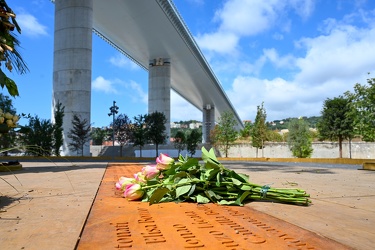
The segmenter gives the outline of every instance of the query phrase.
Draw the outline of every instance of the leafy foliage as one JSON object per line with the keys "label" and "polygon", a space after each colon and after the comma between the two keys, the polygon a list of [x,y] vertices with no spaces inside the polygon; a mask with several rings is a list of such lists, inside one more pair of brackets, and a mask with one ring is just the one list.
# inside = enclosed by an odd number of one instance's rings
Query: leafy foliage
{"label": "leafy foliage", "polygon": [[251,131],[253,127],[253,124],[249,121],[245,121],[244,124],[244,129],[240,130],[240,136],[244,138],[246,138],[250,136],[251,135]]}
{"label": "leafy foliage", "polygon": [[27,126],[21,126],[20,133],[20,139],[24,146],[26,144],[25,150],[25,154],[29,155],[40,156],[51,156],[54,148],[53,141],[53,132],[54,128],[50,120],[41,119],[37,116],[33,117],[29,117],[29,122]]}
{"label": "leafy foliage", "polygon": [[68,138],[70,138],[72,142],[69,142],[69,146],[72,151],[76,151],[78,155],[80,152],[82,157],[83,156],[84,146],[90,139],[90,132],[91,128],[90,125],[86,119],[81,120],[81,117],[75,114],[73,117],[72,123],[73,127],[68,133]]}
{"label": "leafy foliage", "polygon": [[350,110],[348,115],[353,121],[354,133],[361,135],[364,141],[375,141],[375,78],[371,78],[367,80],[367,85],[362,85],[358,83],[354,86],[354,93],[345,92],[345,96],[349,99]]}
{"label": "leafy foliage", "polygon": [[[297,119],[297,117],[291,117],[280,120],[276,120],[269,122],[266,123],[268,129],[271,130],[277,130],[288,129],[290,121],[294,119]],[[319,116],[313,116],[309,117],[303,116],[301,118],[307,122],[309,124],[310,128],[316,128],[317,123],[321,120],[321,117]]]}
{"label": "leafy foliage", "polygon": [[95,145],[102,145],[105,140],[108,136],[109,134],[108,129],[104,128],[93,128],[91,132],[91,138],[94,146]]}
{"label": "leafy foliage", "polygon": [[186,145],[186,137],[184,132],[182,131],[178,131],[174,137],[174,139],[173,143],[175,148],[178,149],[178,155],[179,155],[181,151],[185,149]]}
{"label": "leafy foliage", "polygon": [[222,147],[225,153],[225,157],[228,157],[228,153],[229,149],[237,138],[238,134],[235,128],[238,125],[236,121],[232,112],[226,112],[222,113],[219,119],[219,121],[216,127],[215,128],[215,132],[213,140],[217,146]]}
{"label": "leafy foliage", "polygon": [[55,121],[53,125],[53,140],[54,138],[53,145],[53,149],[55,156],[60,156],[60,148],[62,147],[63,143],[63,127],[62,129],[63,123],[64,111],[65,107],[61,105],[63,104],[62,103],[58,101],[55,107],[54,108],[54,119]]}
{"label": "leafy foliage", "polygon": [[202,138],[202,134],[199,129],[193,129],[188,135],[186,139],[186,143],[187,151],[189,152],[190,156],[193,156],[195,153],[199,143],[201,143]]}
{"label": "leafy foliage", "polygon": [[288,144],[289,147],[292,152],[293,156],[300,158],[306,158],[311,156],[313,151],[312,146],[311,134],[309,130],[309,126],[308,123],[301,118],[302,119],[294,119],[290,121],[289,126],[289,131],[287,140]]}
{"label": "leafy foliage", "polygon": [[118,115],[114,122],[114,124],[111,124],[113,129],[115,130],[115,140],[119,143],[121,148],[120,151],[120,157],[122,157],[122,149],[124,145],[130,141],[133,137],[133,126],[131,121],[127,115],[125,114],[121,114],[119,115]]}
{"label": "leafy foliage", "polygon": [[266,135],[267,141],[274,142],[283,142],[284,140],[283,136],[277,132],[273,130],[267,130],[267,137]]}
{"label": "leafy foliage", "polygon": [[[14,146],[16,142],[16,134],[13,129],[7,133],[1,134],[0,137],[0,148],[2,149],[6,149]],[[10,112],[8,113],[14,114],[16,113],[16,109],[14,107],[11,99],[7,96],[0,93],[0,109],[5,113]],[[4,154],[7,155],[9,151],[4,151]]]}
{"label": "leafy foliage", "polygon": [[155,144],[156,148],[156,156],[158,156],[158,146],[161,144],[165,143],[166,139],[167,139],[166,128],[165,124],[167,120],[164,114],[156,111],[150,114],[146,115],[145,119],[146,129],[146,136],[151,142]]}
{"label": "leafy foliage", "polygon": [[[15,28],[18,33],[21,33],[21,30],[16,20],[16,16],[12,10],[7,4],[5,0],[1,0],[0,3],[0,61],[5,61],[5,66],[11,73],[14,67],[18,73],[21,74],[27,73],[28,69],[21,56],[17,49],[20,47],[20,43],[13,32]],[[6,87],[10,95],[14,97],[19,95],[18,89],[16,83],[5,74],[0,67],[0,85],[2,88]]]}
{"label": "leafy foliage", "polygon": [[258,149],[263,149],[264,147],[264,142],[266,141],[267,137],[266,115],[266,112],[264,108],[262,102],[261,106],[257,106],[257,112],[253,128],[251,133],[252,139],[252,146],[257,148]]}
{"label": "leafy foliage", "polygon": [[317,125],[321,139],[338,140],[339,146],[339,155],[342,159],[342,142],[344,139],[348,139],[352,137],[353,133],[353,118],[349,114],[351,110],[350,103],[349,99],[341,96],[330,99],[326,99],[323,105],[322,114],[322,119]]}
{"label": "leafy foliage", "polygon": [[142,149],[146,143],[147,141],[146,134],[147,132],[145,122],[146,115],[138,115],[140,116],[134,117],[134,121],[133,140],[133,146],[139,146],[140,152],[140,157],[142,157]]}

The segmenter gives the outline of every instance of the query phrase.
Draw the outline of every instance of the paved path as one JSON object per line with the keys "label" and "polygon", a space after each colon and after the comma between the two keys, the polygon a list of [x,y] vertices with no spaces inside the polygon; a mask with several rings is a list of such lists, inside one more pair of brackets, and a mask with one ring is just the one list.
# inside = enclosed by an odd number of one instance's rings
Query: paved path
{"label": "paved path", "polygon": [[223,164],[239,172],[250,174],[250,180],[256,183],[264,185],[269,183],[273,187],[287,187],[300,188],[305,190],[311,195],[312,203],[309,207],[301,207],[274,203],[260,202],[253,202],[246,205],[289,222],[352,247],[363,250],[368,249],[374,249],[375,243],[375,171],[358,170],[359,166],[341,165],[307,164],[303,165],[283,163],[228,163]]}
{"label": "paved path", "polygon": [[0,249],[4,250],[31,249],[39,250],[50,249],[73,249],[79,236],[105,170],[107,163],[55,163],[24,162],[23,170],[15,172],[15,175],[0,173],[0,216]]}
{"label": "paved path", "polygon": [[[22,171],[16,171],[15,175],[0,173],[0,249],[74,249],[76,243],[105,170],[106,162],[100,162],[72,163],[24,162]],[[224,162],[225,166],[250,175],[250,180],[259,184],[270,184],[274,187],[297,187],[305,190],[312,195],[313,204],[308,207],[304,207],[264,202],[253,202],[246,205],[266,213],[322,235],[357,249],[373,249],[375,244],[375,231],[373,227],[375,223],[375,171],[356,170],[360,166],[310,165],[266,163]]]}

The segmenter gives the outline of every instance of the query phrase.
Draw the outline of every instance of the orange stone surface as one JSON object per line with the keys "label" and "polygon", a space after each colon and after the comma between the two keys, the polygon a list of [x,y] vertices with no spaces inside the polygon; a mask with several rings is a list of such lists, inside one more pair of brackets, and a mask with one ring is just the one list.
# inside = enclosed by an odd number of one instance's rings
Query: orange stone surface
{"label": "orange stone surface", "polygon": [[127,201],[120,192],[115,189],[115,184],[121,176],[131,177],[145,165],[139,164],[109,164],[77,246],[78,250],[89,249],[114,249],[118,248],[147,249],[352,249],[337,242],[333,241],[271,216],[248,207],[222,206],[215,204],[177,203],[170,202],[150,205],[146,202]]}

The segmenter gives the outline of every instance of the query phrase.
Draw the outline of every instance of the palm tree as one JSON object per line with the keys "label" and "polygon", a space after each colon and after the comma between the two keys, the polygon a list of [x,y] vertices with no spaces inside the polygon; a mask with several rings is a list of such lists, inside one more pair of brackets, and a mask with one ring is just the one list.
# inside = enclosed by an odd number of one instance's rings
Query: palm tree
{"label": "palm tree", "polygon": [[[5,0],[0,0],[0,67],[4,63],[6,68],[11,72],[14,67],[18,74],[23,74],[27,72],[28,68],[17,49],[20,45],[19,41],[13,32],[15,28],[20,35],[21,30],[16,20],[16,16],[12,10],[7,4]],[[18,89],[16,84],[13,80],[6,76],[1,67],[0,68],[0,85],[2,88],[6,87],[10,95],[14,97],[19,95]]]}

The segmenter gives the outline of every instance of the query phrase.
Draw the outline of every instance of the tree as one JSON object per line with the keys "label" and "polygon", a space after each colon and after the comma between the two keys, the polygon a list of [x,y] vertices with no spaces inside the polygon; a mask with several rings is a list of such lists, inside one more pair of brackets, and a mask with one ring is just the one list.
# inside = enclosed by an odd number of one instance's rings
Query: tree
{"label": "tree", "polygon": [[180,155],[180,152],[184,150],[186,146],[186,137],[184,132],[180,130],[181,131],[177,131],[176,135],[174,137],[174,146],[177,150],[178,148],[178,155]]}
{"label": "tree", "polygon": [[167,137],[165,124],[167,120],[164,114],[156,111],[152,113],[147,115],[146,116],[145,121],[147,132],[146,131],[146,136],[151,142],[155,144],[156,148],[156,157],[158,157],[158,148],[159,144],[165,143]]}
{"label": "tree", "polygon": [[139,146],[140,153],[140,157],[142,157],[142,149],[146,143],[147,142],[146,131],[147,133],[145,122],[146,115],[139,115],[136,117],[134,117],[134,122],[133,127],[134,125],[133,138],[133,146]]}
{"label": "tree", "polygon": [[267,134],[266,138],[268,138],[265,140],[272,142],[283,142],[284,140],[283,136],[276,131],[274,130],[267,130]]}
{"label": "tree", "polygon": [[198,145],[202,140],[202,136],[201,131],[200,133],[198,129],[193,129],[188,135],[186,139],[186,144],[187,150],[190,154],[191,158],[195,153]]}
{"label": "tree", "polygon": [[240,132],[241,137],[246,138],[250,136],[251,135],[251,131],[253,127],[253,124],[249,121],[245,121],[244,124],[244,129],[241,129]]}
{"label": "tree", "polygon": [[[3,149],[8,149],[12,147],[15,143],[16,139],[16,134],[13,130],[9,130],[9,132],[8,133],[4,133],[0,135],[0,148]],[[12,103],[12,100],[7,96],[0,93],[0,113],[9,113],[14,114],[16,113],[16,109],[14,107]],[[6,155],[9,154],[7,150],[3,152],[5,156]]]}
{"label": "tree", "polygon": [[[21,30],[16,20],[16,16],[12,10],[7,4],[5,0],[1,0],[0,3],[0,61],[5,61],[5,66],[11,73],[14,67],[18,73],[21,74],[27,73],[28,69],[21,56],[18,50],[20,43],[13,32],[15,28],[18,33],[21,33]],[[10,95],[14,97],[19,95],[18,89],[16,83],[6,75],[0,67],[0,85],[2,88],[6,87]]]}
{"label": "tree", "polygon": [[115,129],[115,140],[119,143],[120,147],[120,157],[122,157],[122,154],[123,146],[131,140],[133,135],[133,126],[131,121],[127,115],[125,114],[119,114],[112,125],[113,129]]}
{"label": "tree", "polygon": [[353,117],[349,115],[351,110],[349,99],[341,96],[331,99],[327,99],[324,101],[323,108],[321,112],[322,118],[317,125],[321,139],[338,140],[339,146],[339,157],[342,158],[342,142],[344,139],[348,139],[352,137],[354,124]]}
{"label": "tree", "polygon": [[257,148],[256,158],[257,156],[258,158],[258,149],[262,149],[262,156],[263,158],[263,153],[264,143],[267,138],[266,114],[266,113],[262,102],[261,106],[257,106],[257,112],[253,128],[251,132],[252,140],[252,146]]}
{"label": "tree", "polygon": [[353,121],[354,125],[353,126],[355,134],[361,135],[363,140],[371,142],[375,141],[375,78],[371,78],[367,80],[368,85],[362,85],[358,83],[354,86],[354,93],[352,94],[348,92],[345,93],[346,98],[348,98],[350,107],[349,115]]}
{"label": "tree", "polygon": [[60,156],[60,148],[62,147],[63,143],[63,123],[64,111],[65,107],[61,105],[63,104],[62,103],[58,101],[55,107],[54,108],[54,118],[55,120],[53,126],[53,142],[54,152],[55,156]]}
{"label": "tree", "polygon": [[108,131],[105,127],[105,129],[101,128],[92,128],[91,134],[91,138],[93,143],[93,145],[102,145],[105,140],[105,139],[108,135]]}
{"label": "tree", "polygon": [[25,126],[21,126],[20,133],[20,138],[21,142],[25,145],[25,152],[27,155],[44,156],[51,156],[54,148],[53,145],[53,133],[54,129],[52,124],[49,120],[41,119],[37,116],[34,117],[29,117],[29,124]]}
{"label": "tree", "polygon": [[288,145],[290,149],[292,152],[293,156],[300,158],[304,158],[311,157],[312,151],[313,153],[312,145],[311,134],[309,130],[309,126],[308,124],[304,119],[300,118],[301,119],[292,119],[289,124],[289,128],[288,126],[289,131],[287,139]]}
{"label": "tree", "polygon": [[73,127],[69,131],[67,136],[72,140],[69,144],[70,149],[77,152],[77,156],[81,151],[81,156],[83,156],[84,145],[90,140],[90,132],[91,128],[87,120],[85,119],[82,120],[80,116],[74,114],[72,122]]}
{"label": "tree", "polygon": [[225,158],[226,156],[227,158],[229,149],[237,138],[238,134],[234,127],[238,125],[236,121],[232,112],[226,112],[222,113],[218,123],[216,127],[215,126],[216,131],[215,134],[216,138],[214,139],[215,143],[216,144],[223,149],[225,153]]}

